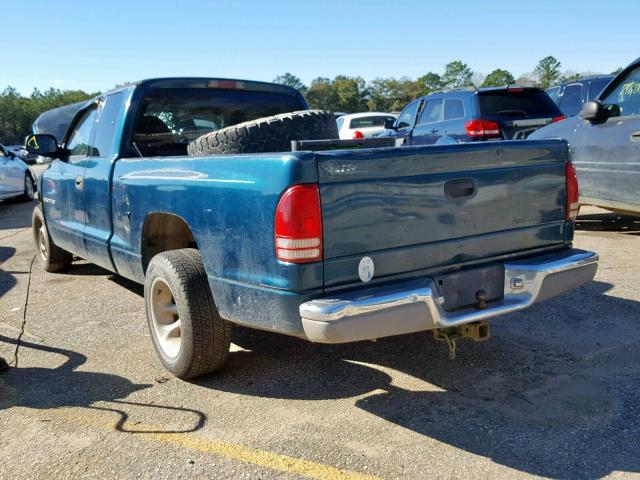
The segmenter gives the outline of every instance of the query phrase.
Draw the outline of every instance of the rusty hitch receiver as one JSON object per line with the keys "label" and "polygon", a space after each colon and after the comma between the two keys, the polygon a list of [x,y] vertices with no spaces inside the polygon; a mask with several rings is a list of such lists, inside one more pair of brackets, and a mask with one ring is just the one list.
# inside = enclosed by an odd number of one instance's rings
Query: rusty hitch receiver
{"label": "rusty hitch receiver", "polygon": [[490,337],[489,325],[487,321],[483,320],[462,325],[459,326],[433,330],[435,340],[445,342],[448,347],[448,358],[451,360],[455,359],[456,355],[456,341],[462,338],[470,338],[477,342],[488,340]]}

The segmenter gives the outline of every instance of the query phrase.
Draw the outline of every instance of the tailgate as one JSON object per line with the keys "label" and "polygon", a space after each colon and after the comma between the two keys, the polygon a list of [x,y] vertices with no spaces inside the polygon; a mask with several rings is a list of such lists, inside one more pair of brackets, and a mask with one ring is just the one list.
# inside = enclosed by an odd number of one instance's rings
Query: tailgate
{"label": "tailgate", "polygon": [[317,152],[323,223],[326,288],[359,281],[358,266],[362,257],[369,256],[374,260],[376,281],[394,276],[407,276],[498,256],[565,243],[565,163],[567,156],[566,142],[557,140],[488,142],[430,147],[410,147],[357,151]]}
{"label": "tailgate", "polygon": [[499,122],[505,139],[512,140],[526,139],[529,135],[538,129],[553,122],[553,118],[549,117],[547,118],[531,118],[505,121]]}

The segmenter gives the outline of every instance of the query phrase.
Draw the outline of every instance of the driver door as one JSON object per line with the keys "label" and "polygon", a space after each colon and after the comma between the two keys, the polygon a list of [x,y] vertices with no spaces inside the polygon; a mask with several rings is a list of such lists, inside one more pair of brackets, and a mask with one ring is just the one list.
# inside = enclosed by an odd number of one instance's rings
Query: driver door
{"label": "driver door", "polygon": [[584,203],[592,203],[588,199],[599,199],[598,205],[606,206],[613,209],[640,211],[640,195],[637,188],[640,183],[640,66],[615,80],[600,96],[600,101],[612,115],[604,122],[592,122],[581,119],[580,137],[574,147],[574,158],[580,182],[580,195]]}
{"label": "driver door", "polygon": [[83,258],[87,257],[83,235],[86,219],[84,205],[84,181],[85,165],[91,150],[90,144],[97,113],[96,105],[92,105],[89,109],[85,110],[71,128],[64,146],[69,153],[67,158],[54,160],[46,173],[42,186],[43,207],[49,233],[55,244],[68,251]]}

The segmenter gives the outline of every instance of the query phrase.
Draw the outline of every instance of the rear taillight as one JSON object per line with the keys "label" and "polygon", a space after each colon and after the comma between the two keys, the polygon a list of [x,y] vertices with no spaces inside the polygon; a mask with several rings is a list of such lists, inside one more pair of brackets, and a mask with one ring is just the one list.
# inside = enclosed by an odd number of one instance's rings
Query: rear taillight
{"label": "rear taillight", "polygon": [[579,193],[578,182],[575,167],[572,163],[566,163],[565,169],[566,177],[566,221],[573,221],[577,218],[579,210]]}
{"label": "rear taillight", "polygon": [[567,117],[564,115],[560,115],[562,116],[557,116],[552,118],[551,123],[553,123],[565,120]]}
{"label": "rear taillight", "polygon": [[291,187],[284,192],[277,205],[275,216],[275,241],[276,257],[281,261],[293,263],[302,263],[318,261],[322,259],[322,222],[319,189],[316,184],[304,184]]}
{"label": "rear taillight", "polygon": [[364,136],[362,132],[358,130],[356,130],[353,134],[353,139],[360,139],[364,138]]}
{"label": "rear taillight", "polygon": [[500,137],[501,133],[499,125],[493,121],[477,119],[473,119],[465,123],[465,129],[469,137],[481,139],[484,138],[493,138]]}

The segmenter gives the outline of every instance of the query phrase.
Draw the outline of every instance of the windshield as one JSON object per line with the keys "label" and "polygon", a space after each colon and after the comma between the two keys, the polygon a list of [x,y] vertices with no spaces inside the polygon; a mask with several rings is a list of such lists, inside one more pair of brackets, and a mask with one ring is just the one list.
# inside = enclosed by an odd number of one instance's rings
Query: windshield
{"label": "windshield", "polygon": [[498,90],[500,91],[483,92],[478,95],[479,101],[480,111],[483,116],[524,118],[531,117],[554,117],[562,114],[556,105],[545,92],[536,90],[523,90],[519,91],[509,90]]}
{"label": "windshield", "polygon": [[134,131],[133,140],[136,151],[143,156],[157,156],[186,155],[188,143],[207,133],[244,122],[283,113],[306,109],[300,99],[294,96],[279,93],[238,90],[230,90],[195,88],[183,89],[159,89],[152,91],[143,99],[140,113]]}

